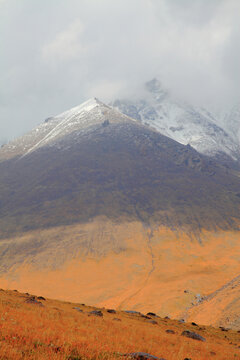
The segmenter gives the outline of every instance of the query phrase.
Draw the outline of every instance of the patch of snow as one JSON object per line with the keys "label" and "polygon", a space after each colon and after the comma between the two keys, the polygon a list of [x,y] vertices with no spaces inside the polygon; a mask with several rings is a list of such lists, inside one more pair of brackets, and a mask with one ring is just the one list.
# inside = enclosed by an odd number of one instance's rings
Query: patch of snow
{"label": "patch of snow", "polygon": [[[92,98],[78,106],[64,112],[51,119],[51,124],[56,123],[56,125],[43,137],[36,143],[25,152],[21,157],[22,158],[26,156],[30,153],[53,139],[70,131],[70,127],[71,128],[80,123],[83,125],[86,120],[86,113],[90,112],[94,109],[103,105],[98,99]],[[35,131],[38,132],[42,129],[36,127]],[[41,124],[46,127],[48,124],[48,122]]]}

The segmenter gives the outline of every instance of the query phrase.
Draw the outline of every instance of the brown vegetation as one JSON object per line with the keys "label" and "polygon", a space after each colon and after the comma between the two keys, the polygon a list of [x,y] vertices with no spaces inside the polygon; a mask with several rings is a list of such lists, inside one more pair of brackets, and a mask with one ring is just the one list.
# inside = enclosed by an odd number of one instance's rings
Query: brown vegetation
{"label": "brown vegetation", "polygon": [[[26,302],[32,295],[19,293],[15,291],[6,291],[0,290],[0,358],[8,360],[32,359],[36,360],[45,359],[79,359],[97,359],[101,360],[116,359],[125,359],[122,354],[142,351],[169,360],[182,360],[186,358],[191,358],[195,360],[211,359],[226,360],[240,359],[240,334],[235,331],[224,331],[210,327],[205,327],[181,323],[175,320],[154,317],[156,324],[152,324],[150,320],[137,314],[130,314],[119,311],[115,314],[108,313],[106,309],[101,309],[102,317],[89,313],[96,309],[82,304],[75,304],[46,299],[42,302],[42,307],[35,303]],[[198,334],[207,340],[202,342],[180,335],[187,330]],[[173,330],[172,334],[166,330]]]}
{"label": "brown vegetation", "polygon": [[[198,306],[199,300],[217,290],[240,274],[240,269],[238,257],[239,245],[239,232],[230,231],[202,232],[201,245],[196,238],[190,239],[185,232],[175,232],[163,227],[156,228],[152,231],[138,222],[131,223],[115,224],[106,219],[100,218],[95,220],[88,224],[48,229],[41,232],[32,232],[18,238],[5,240],[2,244],[2,249],[0,287],[19,290],[25,292],[39,293],[43,296],[76,302],[80,299],[84,303],[112,308],[129,309],[146,312],[152,311],[162,316],[170,316],[176,318],[185,318],[189,315],[191,320],[205,324],[220,325],[238,328],[235,322],[239,312],[236,306],[230,318],[232,298],[231,303],[224,302],[217,313],[217,306],[213,305],[214,311],[206,312],[206,316],[199,318],[202,307]],[[208,300],[204,306],[212,305]],[[192,308],[189,312],[185,310]]]}

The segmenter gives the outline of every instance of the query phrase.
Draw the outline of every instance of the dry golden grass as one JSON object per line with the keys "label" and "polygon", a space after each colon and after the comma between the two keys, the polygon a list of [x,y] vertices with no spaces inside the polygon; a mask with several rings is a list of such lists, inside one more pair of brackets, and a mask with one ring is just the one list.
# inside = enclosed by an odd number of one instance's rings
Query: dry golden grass
{"label": "dry golden grass", "polygon": [[176,233],[165,227],[156,228],[152,233],[151,244],[153,256],[151,256],[148,239],[149,229],[143,227],[140,222],[116,224],[106,219],[99,218],[87,224],[46,229],[41,232],[29,232],[16,239],[5,239],[0,260],[0,288],[17,289],[22,292],[41,293],[44,297],[53,298],[74,302],[80,301],[90,305],[122,309],[130,309],[144,312],[153,311],[163,317],[167,315],[173,318],[185,318],[189,314],[189,319],[203,324],[217,326],[221,325],[238,328],[237,322],[240,305],[236,307],[236,301],[239,297],[239,293],[235,292],[230,297],[227,293],[227,301],[220,307],[205,301],[204,306],[194,306],[188,313],[187,310],[198,303],[197,295],[206,296],[217,290],[240,274],[239,254],[240,232],[230,231],[202,232],[202,245],[195,239],[190,240],[189,236],[183,232]]}
{"label": "dry golden grass", "polygon": [[[240,359],[240,333],[230,330],[226,332],[210,327],[197,327],[190,324],[182,324],[174,320],[157,318],[158,324],[154,325],[148,322],[148,320],[137,315],[130,315],[120,311],[115,314],[110,314],[102,308],[103,317],[89,316],[89,312],[95,308],[79,304],[75,304],[53,300],[42,301],[43,307],[36,304],[26,303],[27,295],[12,291],[6,291],[0,290],[0,359],[76,359],[124,359],[121,354],[141,351],[170,360],[182,360],[186,358],[197,360],[217,359],[222,360]],[[206,338],[206,342],[201,342],[181,336],[182,331],[188,329],[194,331]],[[74,305],[82,308],[83,313],[73,309]],[[174,330],[175,334],[166,333],[167,328]],[[114,321],[114,317],[122,321]]]}
{"label": "dry golden grass", "polygon": [[[46,297],[76,302],[81,301],[90,305],[137,310],[143,312],[153,311],[163,317],[167,315],[176,318],[181,318],[192,303],[197,304],[196,295],[206,296],[220,288],[240,274],[239,253],[240,233],[235,231],[202,232],[202,245],[195,239],[190,240],[186,233],[175,233],[167,228],[161,227],[154,229],[151,240],[151,245],[154,258],[154,271],[152,271],[152,259],[147,236],[149,230],[143,227],[141,223],[125,223],[117,225],[106,219],[96,219],[90,223],[63,227],[58,227],[37,232],[30,232],[16,239],[5,239],[0,262],[0,287],[7,289],[17,289],[22,292],[40,293]],[[208,325],[218,325],[231,326],[231,324],[222,321],[222,314],[228,317],[232,308],[221,311],[221,318],[217,317],[210,321],[209,311],[202,315],[201,321],[191,316],[191,320]],[[240,311],[236,311],[237,318]],[[189,293],[184,293],[185,288]]]}

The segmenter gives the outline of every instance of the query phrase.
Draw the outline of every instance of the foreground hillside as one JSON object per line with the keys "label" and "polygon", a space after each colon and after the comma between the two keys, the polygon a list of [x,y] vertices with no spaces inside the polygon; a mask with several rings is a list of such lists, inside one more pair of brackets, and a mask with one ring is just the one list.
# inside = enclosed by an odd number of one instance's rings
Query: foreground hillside
{"label": "foreground hillside", "polygon": [[[28,294],[22,294],[15,291],[8,291],[0,290],[0,359],[67,359],[71,360],[98,359],[148,359],[137,355],[125,355],[140,352],[147,353],[160,359],[173,360],[182,360],[186,359],[199,360],[211,359],[228,360],[240,358],[240,333],[222,328],[217,329],[190,323],[182,323],[178,321],[154,316],[148,316],[120,311],[110,313],[105,309],[98,309],[81,304],[76,304],[46,299]],[[186,336],[189,331],[201,336],[200,341]],[[98,314],[90,313],[95,310]]]}
{"label": "foreground hillside", "polygon": [[[54,228],[39,232],[31,232],[15,238],[2,241],[3,254],[1,260],[0,286],[4,288],[18,289],[23,292],[39,293],[46,297],[76,302],[80,300],[86,304],[124,309],[129,309],[144,312],[152,311],[162,316],[169,316],[179,318],[190,316],[191,321],[198,321],[203,324],[220,325],[236,328],[236,322],[239,312],[234,309],[234,316],[228,317],[231,311],[238,294],[233,293],[229,304],[222,303],[220,310],[213,319],[211,310],[204,312],[205,316],[200,321],[196,319],[194,310],[204,310],[198,303],[208,306],[212,304],[208,301],[200,302],[202,299],[231,281],[240,271],[238,256],[239,248],[239,232],[233,231],[201,232],[202,244],[183,233],[178,233],[162,227],[154,229],[151,234],[149,229],[138,222],[132,223],[115,224],[107,219],[100,219],[89,224]],[[191,313],[186,312],[190,308]]]}

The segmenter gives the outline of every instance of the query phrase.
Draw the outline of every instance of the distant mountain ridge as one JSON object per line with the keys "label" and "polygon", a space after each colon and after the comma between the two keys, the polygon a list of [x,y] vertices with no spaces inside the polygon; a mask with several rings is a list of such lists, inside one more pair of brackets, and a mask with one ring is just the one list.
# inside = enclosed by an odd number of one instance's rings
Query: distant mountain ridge
{"label": "distant mountain ridge", "polygon": [[[151,126],[164,135],[169,137],[185,145],[189,144],[199,152],[211,156],[227,156],[234,160],[240,160],[240,138],[239,134],[240,116],[239,108],[234,109],[229,113],[225,115],[225,121],[220,121],[215,114],[207,109],[195,107],[172,96],[170,92],[165,89],[157,78],[155,78],[145,84],[145,94],[136,99],[127,98],[125,99],[117,99],[110,104],[115,107],[121,112],[143,123]],[[224,124],[221,127],[220,123]]]}

